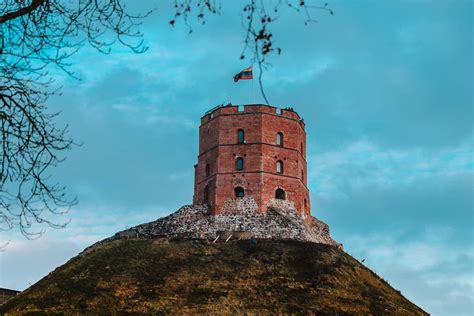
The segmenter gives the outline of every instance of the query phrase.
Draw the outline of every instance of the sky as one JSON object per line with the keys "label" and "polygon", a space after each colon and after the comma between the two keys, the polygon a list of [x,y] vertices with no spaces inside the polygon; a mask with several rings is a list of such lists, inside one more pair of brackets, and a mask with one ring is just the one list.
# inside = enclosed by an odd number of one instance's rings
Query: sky
{"label": "sky", "polygon": [[[269,58],[271,65],[263,74],[265,90],[270,103],[279,107],[293,107],[306,121],[308,178],[313,215],[329,224],[333,238],[344,244],[345,251],[360,260],[416,304],[434,315],[472,315],[474,309],[473,132],[472,128],[473,112],[473,7],[470,1],[455,0],[411,1],[341,1],[328,1],[335,14],[314,12],[317,22],[305,26],[304,17],[290,10],[281,10],[279,18],[273,27],[274,45],[282,48],[282,55]],[[57,123],[69,126],[71,136],[81,144],[66,154],[68,160],[51,172],[80,202],[58,221],[71,221],[65,229],[48,229],[40,239],[31,241],[14,232],[2,232],[0,241],[8,244],[0,254],[0,287],[23,290],[66,262],[90,244],[112,235],[117,231],[167,215],[193,201],[193,166],[197,161],[199,121],[204,112],[221,103],[246,104],[253,102],[251,81],[233,82],[232,75],[249,66],[249,61],[239,59],[245,33],[240,23],[241,2],[223,1],[220,16],[208,16],[205,26],[193,21],[193,33],[189,34],[181,21],[172,29],[168,23],[174,16],[168,1],[133,1],[133,10],[142,11],[155,7],[157,11],[144,21],[141,30],[149,50],[140,56],[116,45],[110,55],[103,55],[86,46],[72,58],[73,69],[83,80],[77,80],[52,69],[64,93],[47,101],[51,111],[62,111]],[[264,102],[257,93],[255,102]]]}

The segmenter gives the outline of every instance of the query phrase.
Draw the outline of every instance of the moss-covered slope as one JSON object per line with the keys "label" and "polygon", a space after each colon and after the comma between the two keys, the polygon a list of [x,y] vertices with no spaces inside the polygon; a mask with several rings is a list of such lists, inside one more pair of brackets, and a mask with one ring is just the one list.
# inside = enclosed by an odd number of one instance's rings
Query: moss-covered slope
{"label": "moss-covered slope", "polygon": [[259,240],[256,245],[247,240],[213,244],[200,241],[171,241],[157,239],[153,240],[118,240],[100,245],[70,260],[27,290],[0,307],[0,313],[71,314],[124,313],[155,313],[159,314],[206,313],[216,314],[241,313],[263,314],[274,313],[306,314],[310,312],[325,315],[341,314],[382,315],[414,315],[426,313],[406,299],[398,292],[352,257],[333,246],[306,242],[274,240]]}

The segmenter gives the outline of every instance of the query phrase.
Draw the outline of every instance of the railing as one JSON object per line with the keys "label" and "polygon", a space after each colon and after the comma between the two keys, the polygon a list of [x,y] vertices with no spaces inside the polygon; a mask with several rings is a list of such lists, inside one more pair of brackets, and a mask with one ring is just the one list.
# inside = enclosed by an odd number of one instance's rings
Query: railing
{"label": "railing", "polygon": [[224,106],[223,104],[219,105],[218,105],[204,113],[204,115],[206,115],[210,114],[216,110]]}
{"label": "railing", "polygon": [[293,108],[291,107],[287,107],[283,108],[262,104],[243,105],[231,104],[233,103],[229,103],[227,104],[221,104],[214,107],[206,112],[205,112],[203,116],[210,115],[215,111],[221,108],[229,106],[236,107],[238,108],[237,112],[245,112],[245,107],[254,105],[257,106],[265,106],[275,108],[275,114],[280,115],[282,115],[283,111],[294,112],[295,112]]}

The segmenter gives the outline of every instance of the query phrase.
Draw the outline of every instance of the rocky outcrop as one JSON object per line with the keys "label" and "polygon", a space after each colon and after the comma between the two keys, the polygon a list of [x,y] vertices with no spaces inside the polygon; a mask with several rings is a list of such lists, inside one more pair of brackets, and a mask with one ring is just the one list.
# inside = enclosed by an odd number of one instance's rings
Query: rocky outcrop
{"label": "rocky outcrop", "polygon": [[218,235],[220,240],[225,238],[244,239],[254,238],[259,239],[287,239],[327,244],[342,247],[330,237],[328,225],[313,217],[302,216],[293,209],[288,209],[272,207],[268,209],[266,214],[260,213],[251,208],[239,213],[230,212],[226,214],[210,215],[207,205],[188,205],[182,207],[176,212],[152,222],[142,224],[120,232],[100,243],[116,239],[133,238],[149,239],[163,237],[172,239],[176,238],[185,239],[202,239],[215,240]]}

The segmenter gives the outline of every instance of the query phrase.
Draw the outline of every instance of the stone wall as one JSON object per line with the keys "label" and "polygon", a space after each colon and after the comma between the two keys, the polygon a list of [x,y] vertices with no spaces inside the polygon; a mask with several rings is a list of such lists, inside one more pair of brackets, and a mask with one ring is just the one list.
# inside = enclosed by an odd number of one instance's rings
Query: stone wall
{"label": "stone wall", "polygon": [[[208,205],[186,205],[170,215],[152,222],[136,226],[118,233],[102,242],[116,239],[129,238],[140,238],[151,239],[155,238],[204,239],[212,241],[218,236],[227,238],[231,233],[234,239],[247,239],[251,238],[262,239],[289,239],[334,245],[340,247],[340,245],[330,237],[328,225],[311,216],[305,218],[301,214],[290,208],[281,208],[271,207],[264,213],[259,212],[253,207],[247,208],[237,214],[230,213],[214,215],[210,214]],[[252,205],[251,199],[243,202]]]}
{"label": "stone wall", "polygon": [[258,208],[258,205],[253,197],[242,197],[244,198],[229,199],[225,201],[220,213],[218,214],[225,215],[235,215],[242,214],[246,212],[256,212]]}

